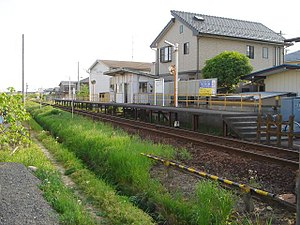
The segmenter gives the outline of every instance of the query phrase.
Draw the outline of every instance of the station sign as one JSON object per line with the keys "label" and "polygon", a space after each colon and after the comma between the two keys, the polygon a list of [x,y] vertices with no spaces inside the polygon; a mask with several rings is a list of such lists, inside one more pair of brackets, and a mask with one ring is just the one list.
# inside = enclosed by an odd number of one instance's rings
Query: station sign
{"label": "station sign", "polygon": [[217,78],[214,78],[210,79],[200,79],[199,82],[199,96],[209,96],[216,95],[217,93]]}

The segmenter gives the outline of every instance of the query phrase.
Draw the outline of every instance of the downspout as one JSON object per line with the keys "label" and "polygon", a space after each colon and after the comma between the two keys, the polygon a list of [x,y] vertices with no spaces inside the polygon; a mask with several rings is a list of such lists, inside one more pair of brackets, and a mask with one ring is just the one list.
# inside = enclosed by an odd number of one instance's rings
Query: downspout
{"label": "downspout", "polygon": [[160,63],[159,56],[159,51],[157,47],[156,50],[156,62],[155,75],[157,75],[158,77],[159,73],[159,61]]}
{"label": "downspout", "polygon": [[200,75],[199,76],[200,67],[199,69],[200,64],[199,59],[200,61],[200,50],[199,39],[200,39],[198,35],[197,37],[197,54],[196,59],[197,57],[196,61],[197,59],[196,68],[196,79],[199,79]]}

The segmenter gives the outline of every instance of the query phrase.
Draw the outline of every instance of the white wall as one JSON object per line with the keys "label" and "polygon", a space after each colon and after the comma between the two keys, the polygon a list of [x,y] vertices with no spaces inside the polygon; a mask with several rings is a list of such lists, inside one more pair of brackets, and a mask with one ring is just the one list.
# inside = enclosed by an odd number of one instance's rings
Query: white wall
{"label": "white wall", "polygon": [[123,75],[116,75],[112,77],[112,84],[114,84],[115,90],[115,101],[118,103],[124,103],[125,98],[124,87],[125,83],[129,84],[128,85],[127,94],[127,103],[135,103],[134,98],[135,94],[139,94],[139,82],[148,82],[148,91],[149,93],[151,88],[149,84],[151,84],[153,89],[153,87],[154,79],[149,77],[137,75],[135,74],[127,73]]}
{"label": "white wall", "polygon": [[103,93],[111,91],[110,90],[110,80],[111,76],[105,75],[102,74],[107,71],[108,71],[109,68],[107,66],[100,62],[101,63],[97,63],[91,70],[90,73],[90,77],[89,86],[90,94],[93,95],[93,88],[91,82],[93,80],[97,81],[96,82],[95,87],[95,94]]}

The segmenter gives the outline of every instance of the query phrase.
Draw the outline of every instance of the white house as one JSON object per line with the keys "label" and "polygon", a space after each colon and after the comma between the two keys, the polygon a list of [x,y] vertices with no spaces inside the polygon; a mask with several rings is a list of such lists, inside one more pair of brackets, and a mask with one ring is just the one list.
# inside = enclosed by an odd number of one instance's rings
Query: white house
{"label": "white house", "polygon": [[113,90],[110,86],[110,79],[112,77],[104,72],[122,68],[127,69],[131,69],[140,71],[145,72],[151,72],[152,63],[140,62],[126,61],[104,60],[96,60],[91,66],[88,70],[89,74],[90,74],[89,81],[90,101],[112,101]]}
{"label": "white house", "polygon": [[154,79],[158,77],[153,75],[152,74],[130,69],[121,68],[119,69],[115,69],[108,71],[103,74],[107,75],[112,76],[111,81],[111,86],[114,90],[113,101],[119,103],[135,103],[146,104],[154,101],[151,98],[154,96],[152,94],[154,90]]}

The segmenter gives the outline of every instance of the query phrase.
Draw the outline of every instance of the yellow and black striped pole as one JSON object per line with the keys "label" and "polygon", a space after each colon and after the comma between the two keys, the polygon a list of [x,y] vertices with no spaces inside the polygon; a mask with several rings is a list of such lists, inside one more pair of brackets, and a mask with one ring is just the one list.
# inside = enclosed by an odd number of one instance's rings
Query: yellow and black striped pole
{"label": "yellow and black striped pole", "polygon": [[141,155],[145,156],[152,159],[162,162],[163,164],[168,166],[170,165],[176,167],[177,167],[183,170],[187,170],[188,172],[193,173],[212,180],[218,181],[225,184],[230,185],[237,187],[241,189],[245,192],[249,192],[264,196],[266,196],[274,198],[276,195],[272,193],[262,190],[247,186],[248,185],[238,183],[236,182],[225,179],[222,178],[217,176],[206,173],[207,172],[200,171],[191,167],[189,167],[185,165],[180,164],[171,160],[166,160],[157,156],[154,156],[150,154],[141,153]]}

